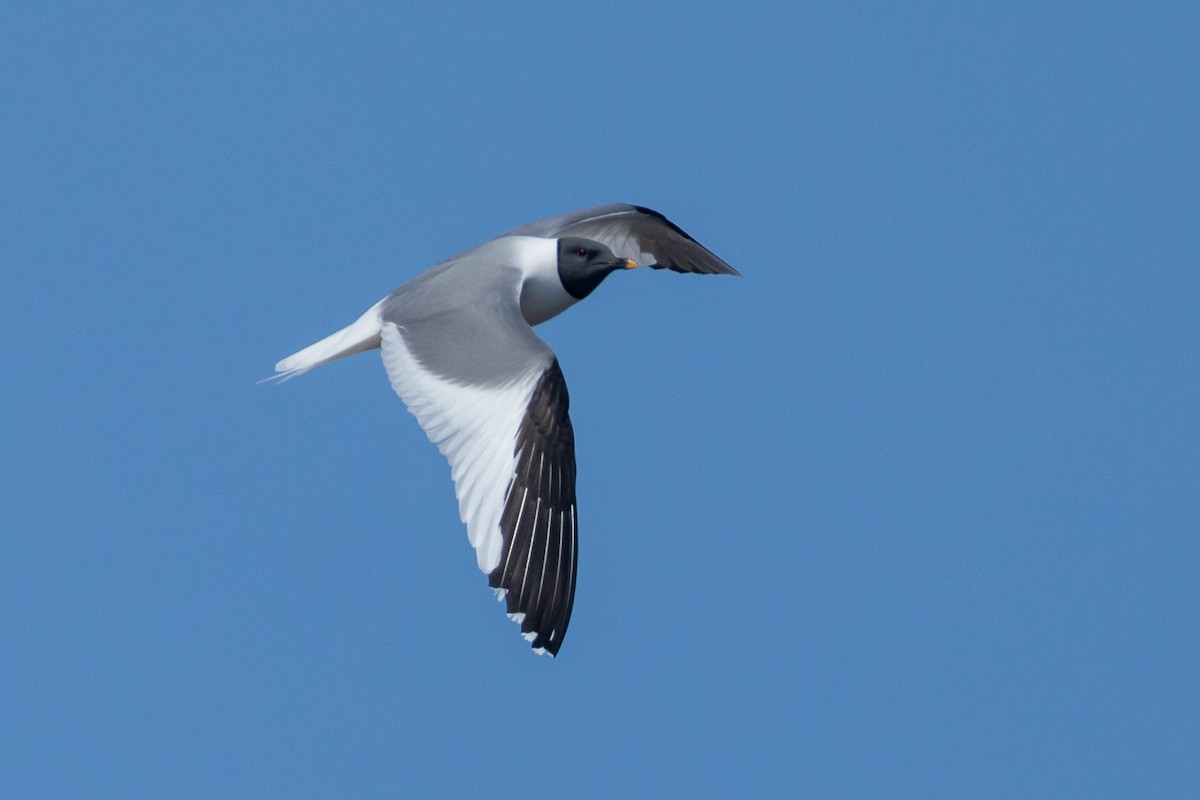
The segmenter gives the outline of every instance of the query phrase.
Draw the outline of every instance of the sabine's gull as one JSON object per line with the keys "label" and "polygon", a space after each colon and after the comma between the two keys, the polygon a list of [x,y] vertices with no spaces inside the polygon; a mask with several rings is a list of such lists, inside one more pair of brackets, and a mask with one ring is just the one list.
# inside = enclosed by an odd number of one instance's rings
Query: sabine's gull
{"label": "sabine's gull", "polygon": [[554,353],[531,329],[587,297],[611,272],[643,265],[683,273],[740,274],[657,211],[635,205],[609,204],[529,223],[437,264],[375,304],[353,324],[276,363],[274,379],[287,380],[328,362],[379,347],[391,385],[451,466],[460,512],[479,566],[536,652],[558,654],[574,604],[577,558],[576,469],[566,384]]}

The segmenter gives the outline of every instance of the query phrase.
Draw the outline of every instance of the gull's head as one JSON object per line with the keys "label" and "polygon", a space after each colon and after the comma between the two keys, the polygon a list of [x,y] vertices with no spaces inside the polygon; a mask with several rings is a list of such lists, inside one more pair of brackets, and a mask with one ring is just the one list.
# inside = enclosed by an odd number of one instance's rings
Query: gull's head
{"label": "gull's head", "polygon": [[632,269],[638,266],[634,260],[616,256],[610,248],[596,241],[579,237],[565,237],[557,239],[557,270],[563,286],[569,294],[577,300],[581,300],[589,294],[612,272],[622,269]]}

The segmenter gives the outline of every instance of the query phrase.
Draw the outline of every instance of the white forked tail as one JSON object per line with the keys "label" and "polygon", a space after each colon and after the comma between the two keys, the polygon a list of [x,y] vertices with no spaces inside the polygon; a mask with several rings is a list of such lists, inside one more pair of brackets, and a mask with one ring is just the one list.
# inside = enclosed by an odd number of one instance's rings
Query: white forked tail
{"label": "white forked tail", "polygon": [[381,324],[379,310],[384,301],[380,300],[351,325],[279,361],[275,366],[276,374],[264,380],[284,381],[302,374],[318,366],[350,355],[379,347],[381,343]]}

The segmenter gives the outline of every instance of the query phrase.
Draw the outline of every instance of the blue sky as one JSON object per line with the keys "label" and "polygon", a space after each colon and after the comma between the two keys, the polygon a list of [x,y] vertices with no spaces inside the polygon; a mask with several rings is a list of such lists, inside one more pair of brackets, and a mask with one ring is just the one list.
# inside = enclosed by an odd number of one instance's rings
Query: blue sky
{"label": "blue sky", "polygon": [[[0,795],[7,797],[460,797],[464,796],[1143,797],[1199,794],[1200,367],[1200,65],[1195,4],[721,4],[475,5],[183,3],[109,8],[13,2],[0,11],[0,319],[6,378],[0,385]],[[656,207],[745,274],[740,280],[637,271],[612,277],[584,304],[538,329],[558,354],[570,386],[579,460],[582,556],[574,617],[560,659],[534,658],[492,601],[456,513],[447,467],[393,394],[374,353],[329,366],[282,386],[256,385],[277,360],[341,326],[431,263],[528,220],[611,200]]]}

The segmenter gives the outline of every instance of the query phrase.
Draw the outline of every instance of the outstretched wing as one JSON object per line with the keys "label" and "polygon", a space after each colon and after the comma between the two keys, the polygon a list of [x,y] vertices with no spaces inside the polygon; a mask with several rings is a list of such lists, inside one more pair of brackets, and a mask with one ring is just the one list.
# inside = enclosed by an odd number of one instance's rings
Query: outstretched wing
{"label": "outstretched wing", "polygon": [[535,650],[557,654],[568,624],[574,599],[577,553],[574,444],[566,388],[554,354],[533,332],[518,308],[519,277],[503,269],[492,279],[457,294],[461,302],[441,305],[423,302],[424,286],[418,283],[409,291],[402,290],[382,304],[382,357],[392,386],[450,464],[460,511],[480,567]]}
{"label": "outstretched wing", "polygon": [[524,225],[509,232],[510,235],[524,235],[554,238],[565,236],[581,236],[605,244],[619,257],[632,258],[642,264],[659,269],[664,268],[683,273],[722,274],[739,274],[736,270],[703,246],[660,213],[648,208],[626,204],[609,204],[549,218]]}

